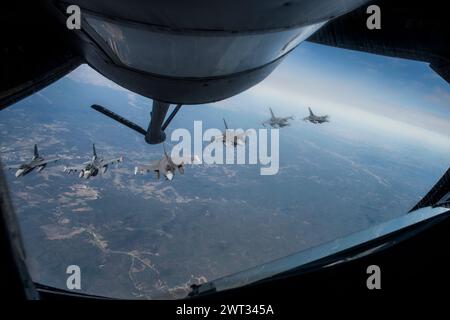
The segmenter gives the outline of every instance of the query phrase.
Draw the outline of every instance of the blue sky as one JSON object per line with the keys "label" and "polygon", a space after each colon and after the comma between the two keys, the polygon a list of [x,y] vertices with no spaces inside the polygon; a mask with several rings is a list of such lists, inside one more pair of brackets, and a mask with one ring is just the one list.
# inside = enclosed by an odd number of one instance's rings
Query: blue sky
{"label": "blue sky", "polygon": [[307,105],[317,112],[329,114],[334,122],[345,122],[356,130],[363,129],[368,133],[392,136],[399,139],[414,139],[419,143],[450,152],[450,86],[429,68],[426,63],[382,56],[335,48],[304,42],[287,57],[282,63],[267,79],[236,98],[232,98],[216,104],[226,107],[242,105],[242,99],[255,108],[254,112],[266,113],[267,106],[275,106],[282,113],[291,113],[301,118],[307,113]]}

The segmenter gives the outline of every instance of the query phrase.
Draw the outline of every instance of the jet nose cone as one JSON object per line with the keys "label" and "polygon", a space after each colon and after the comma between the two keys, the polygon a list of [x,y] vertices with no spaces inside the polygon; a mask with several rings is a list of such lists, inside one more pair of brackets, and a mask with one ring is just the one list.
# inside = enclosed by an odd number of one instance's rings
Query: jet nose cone
{"label": "jet nose cone", "polygon": [[172,181],[174,176],[172,172],[168,171],[170,172],[167,172],[166,176],[169,181]]}
{"label": "jet nose cone", "polygon": [[193,158],[193,164],[200,164],[201,162],[201,160],[199,156],[198,155],[194,155]]}
{"label": "jet nose cone", "polygon": [[16,171],[15,176],[16,177],[18,177],[22,175],[24,171],[23,169],[20,169]]}

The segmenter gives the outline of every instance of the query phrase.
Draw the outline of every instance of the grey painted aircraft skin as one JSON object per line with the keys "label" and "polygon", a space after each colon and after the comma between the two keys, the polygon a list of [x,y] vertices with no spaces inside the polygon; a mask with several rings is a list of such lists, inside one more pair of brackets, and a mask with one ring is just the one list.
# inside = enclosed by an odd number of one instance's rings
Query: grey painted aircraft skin
{"label": "grey painted aircraft skin", "polygon": [[188,159],[173,159],[166,151],[165,146],[163,143],[164,151],[163,157],[159,160],[155,161],[148,165],[136,166],[134,171],[135,175],[139,173],[140,174],[144,174],[152,171],[156,173],[157,178],[158,180],[162,174],[167,180],[172,181],[175,175],[177,168],[180,174],[184,174],[184,164],[192,164],[200,160],[198,156],[194,156]]}
{"label": "grey painted aircraft skin", "polygon": [[222,134],[218,136],[212,137],[211,141],[212,143],[217,142],[221,142],[225,145],[228,146],[232,146],[236,147],[238,145],[244,145],[245,143],[246,136],[245,132],[236,132],[235,130],[229,129],[229,128],[225,119],[223,119],[225,129]]}
{"label": "grey painted aircraft skin", "polygon": [[37,168],[37,172],[39,172],[43,170],[49,163],[53,163],[59,160],[59,158],[55,158],[46,160],[39,155],[37,144],[35,144],[34,147],[34,154],[32,160],[26,163],[15,165],[8,166],[8,170],[17,169],[15,176],[18,177],[25,176],[36,168]]}
{"label": "grey painted aircraft skin", "polygon": [[105,174],[107,170],[109,165],[123,162],[123,157],[115,158],[116,159],[107,160],[98,157],[95,148],[95,144],[93,144],[93,156],[91,160],[82,164],[82,165],[71,167],[65,167],[63,171],[69,173],[79,172],[79,177],[82,178],[89,179],[91,176],[94,177],[98,175],[98,173]]}
{"label": "grey painted aircraft skin", "polygon": [[281,128],[290,125],[289,120],[293,120],[294,118],[293,116],[283,117],[276,117],[274,114],[273,110],[269,107],[270,112],[271,114],[271,118],[267,120],[262,123],[265,128],[266,125],[270,125],[273,128]]}
{"label": "grey painted aircraft skin", "polygon": [[308,108],[310,113],[308,117],[306,117],[302,120],[307,121],[308,121],[315,124],[320,124],[325,122],[329,122],[329,117],[328,115],[320,116],[315,115],[311,109],[312,108]]}

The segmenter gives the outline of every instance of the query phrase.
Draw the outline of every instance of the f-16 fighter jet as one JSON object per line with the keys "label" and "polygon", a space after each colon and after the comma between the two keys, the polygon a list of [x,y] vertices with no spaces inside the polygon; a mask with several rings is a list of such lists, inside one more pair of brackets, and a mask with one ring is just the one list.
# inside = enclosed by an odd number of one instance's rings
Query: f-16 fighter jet
{"label": "f-16 fighter jet", "polygon": [[38,148],[36,144],[34,146],[34,155],[32,159],[28,162],[23,164],[17,165],[8,166],[8,169],[17,169],[15,176],[18,177],[24,176],[32,171],[36,168],[37,168],[37,172],[39,172],[43,170],[49,163],[53,163],[59,160],[59,158],[55,158],[46,160],[39,155]]}
{"label": "f-16 fighter jet", "polygon": [[290,125],[288,121],[291,120],[295,119],[294,118],[293,116],[285,117],[276,117],[273,112],[271,108],[269,108],[271,114],[271,118],[263,122],[263,126],[267,125],[265,124],[269,125],[274,128],[279,128],[283,127],[288,126]]}
{"label": "f-16 fighter jet", "polygon": [[329,122],[329,116],[327,115],[321,116],[317,116],[312,112],[311,108],[308,108],[309,110],[310,115],[309,116],[304,118],[303,120],[306,121],[308,121],[312,123],[319,124],[326,122]]}
{"label": "f-16 fighter jet", "polygon": [[93,144],[93,156],[91,160],[82,164],[82,165],[74,167],[65,167],[63,172],[71,173],[75,172],[79,172],[79,177],[87,179],[91,177],[95,177],[100,171],[103,175],[107,170],[109,165],[123,162],[123,157],[118,158],[109,160],[107,160],[98,157],[95,148],[95,144]]}
{"label": "f-16 fighter jet", "polygon": [[236,147],[238,145],[244,145],[245,143],[246,136],[245,132],[243,132],[239,133],[232,129],[229,129],[225,119],[223,119],[225,130],[222,134],[218,136],[212,137],[211,142],[218,142],[216,141],[222,142],[227,146],[232,146]]}
{"label": "f-16 fighter jet", "polygon": [[164,149],[164,154],[162,158],[148,165],[136,166],[134,171],[135,175],[139,173],[140,174],[144,174],[151,171],[155,172],[158,180],[162,174],[168,181],[173,180],[177,168],[180,174],[184,174],[184,164],[191,164],[200,163],[199,157],[195,155],[191,158],[184,159],[180,158],[174,159],[166,152],[165,145],[163,145]]}

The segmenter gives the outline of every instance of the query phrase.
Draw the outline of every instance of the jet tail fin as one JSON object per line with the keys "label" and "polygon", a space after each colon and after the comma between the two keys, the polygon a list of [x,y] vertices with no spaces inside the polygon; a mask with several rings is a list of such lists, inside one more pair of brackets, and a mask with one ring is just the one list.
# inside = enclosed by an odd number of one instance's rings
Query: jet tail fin
{"label": "jet tail fin", "polygon": [[275,118],[275,116],[272,109],[269,107],[270,112],[272,117]]}
{"label": "jet tail fin", "polygon": [[228,129],[228,126],[226,122],[225,118],[223,118],[224,126],[225,124],[225,129]]}
{"label": "jet tail fin", "polygon": [[314,114],[311,109],[312,108],[308,107],[310,115],[310,116],[314,116]]}
{"label": "jet tail fin", "polygon": [[93,144],[93,153],[94,157],[97,157],[96,151],[95,144]]}
{"label": "jet tail fin", "polygon": [[163,147],[164,153],[166,157],[169,157],[166,150],[165,144],[163,141]]}
{"label": "jet tail fin", "polygon": [[38,158],[39,156],[39,154],[37,144],[35,144],[34,147],[34,158]]}

